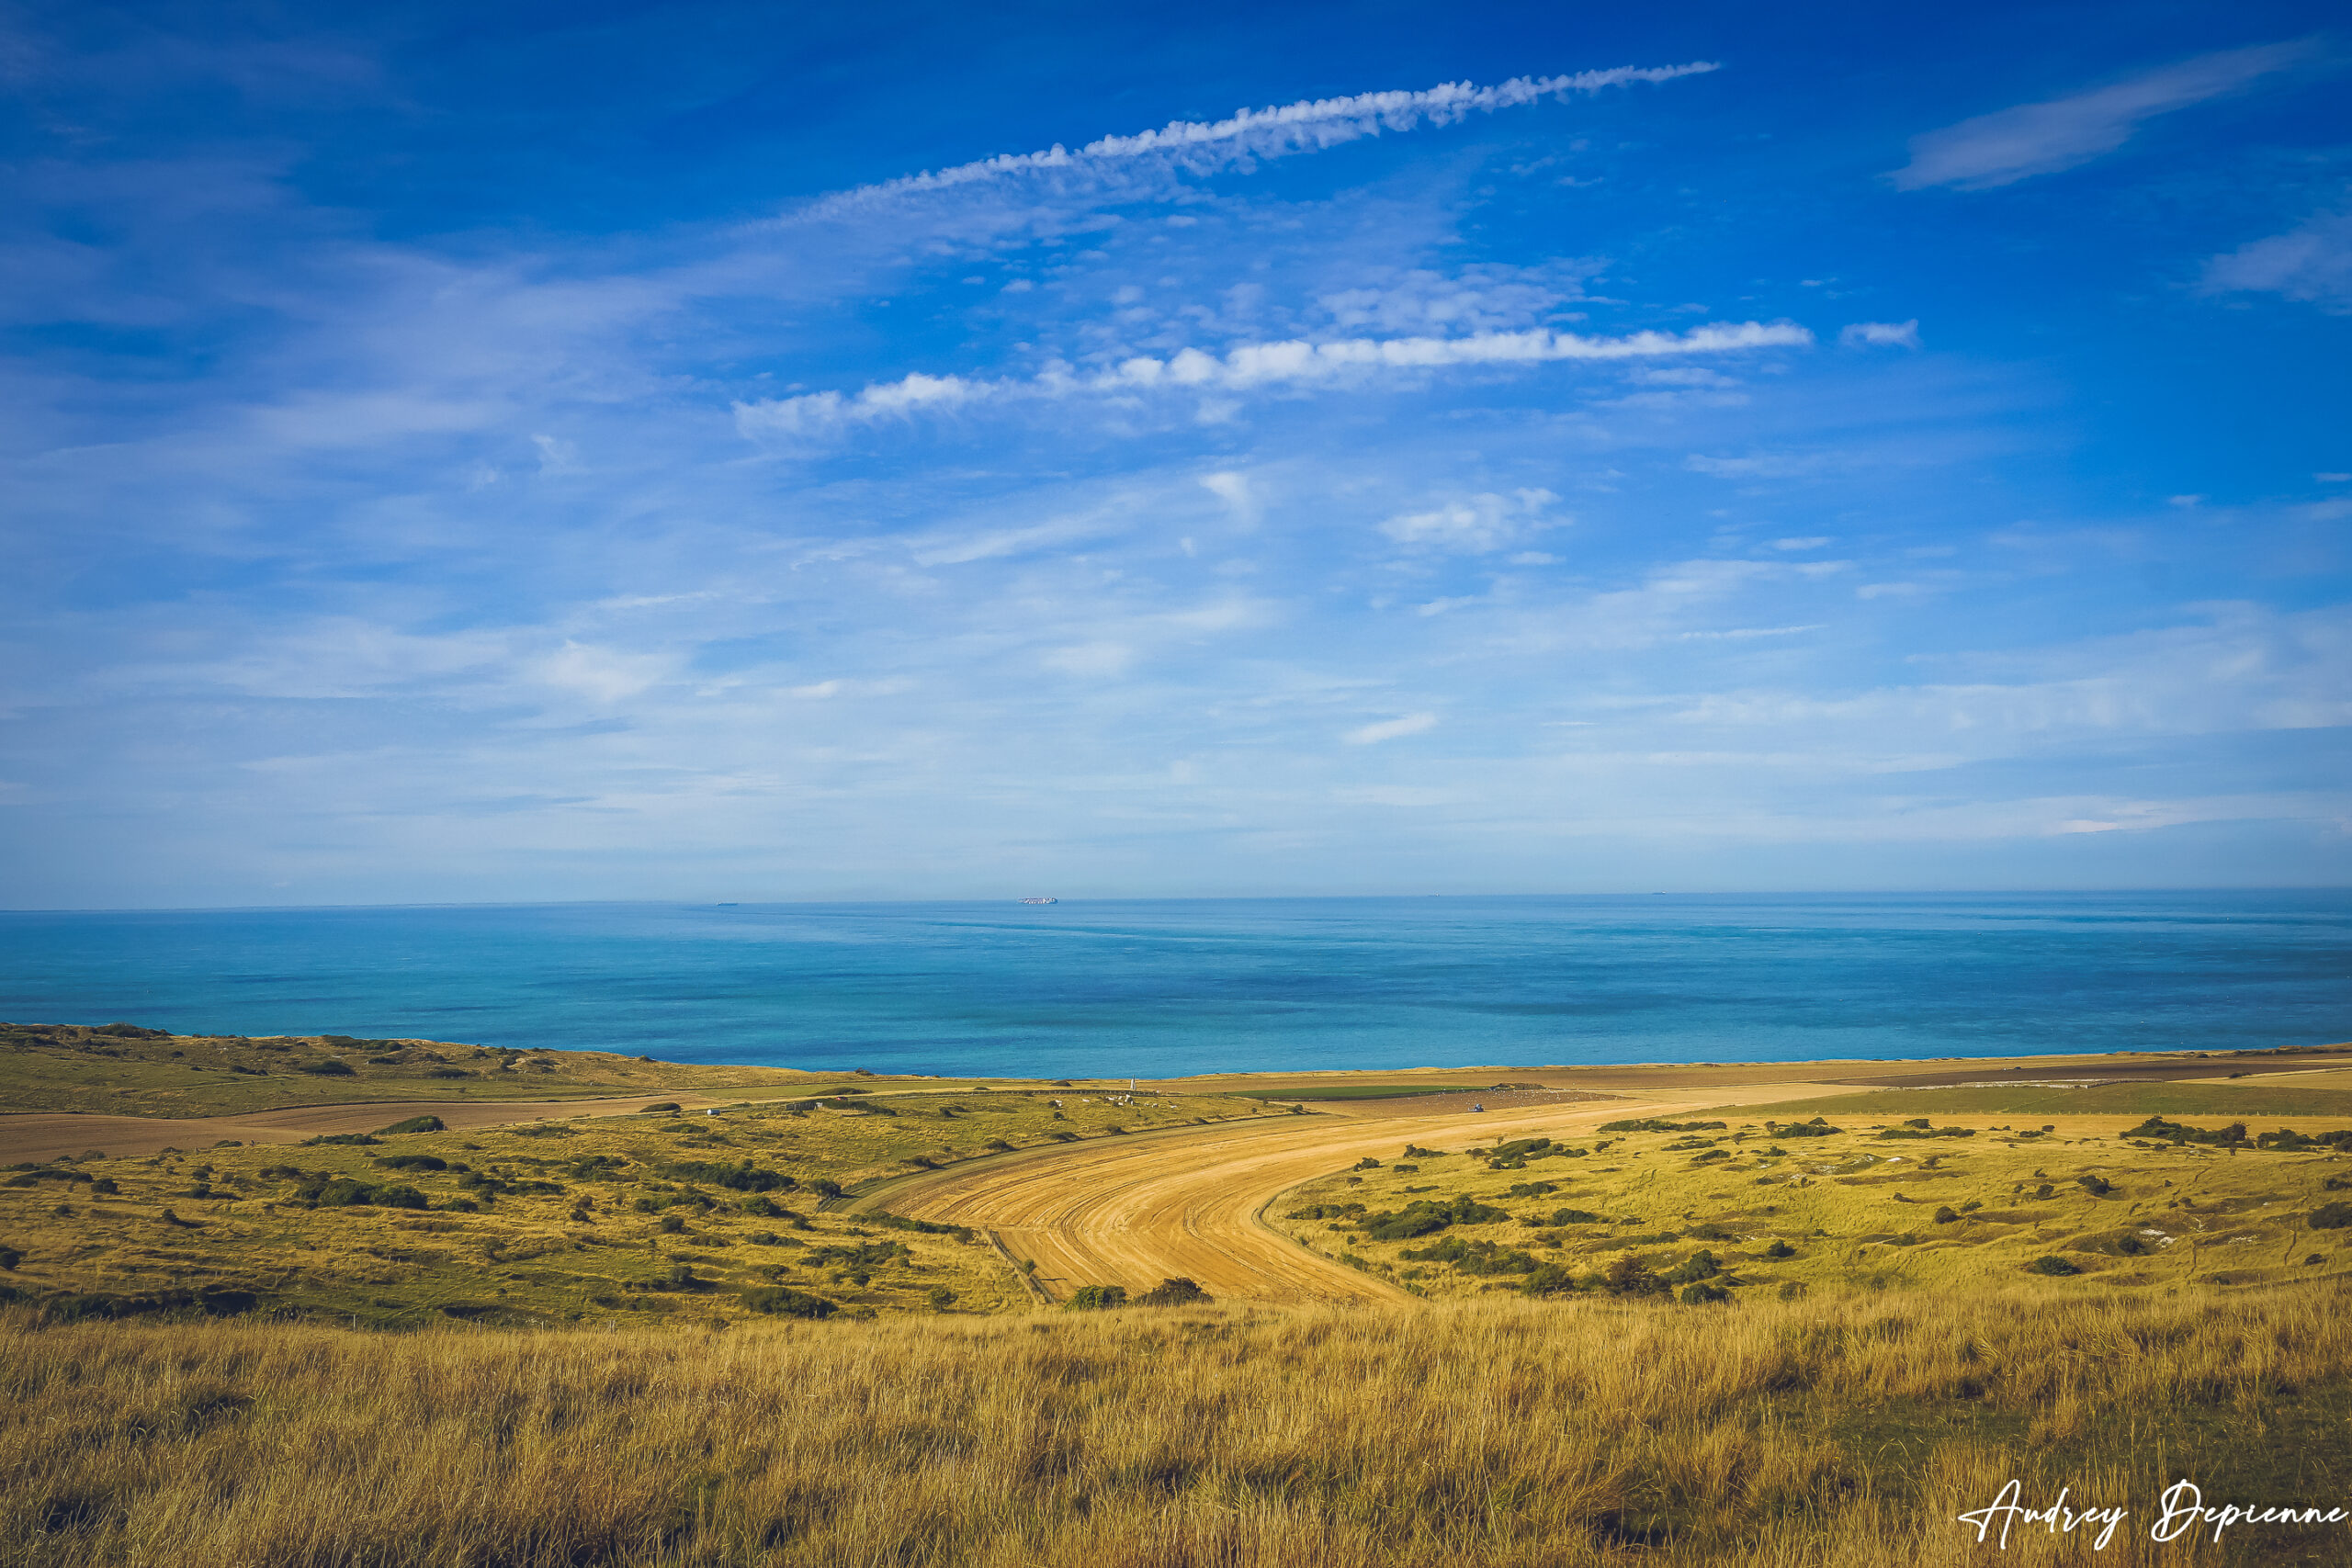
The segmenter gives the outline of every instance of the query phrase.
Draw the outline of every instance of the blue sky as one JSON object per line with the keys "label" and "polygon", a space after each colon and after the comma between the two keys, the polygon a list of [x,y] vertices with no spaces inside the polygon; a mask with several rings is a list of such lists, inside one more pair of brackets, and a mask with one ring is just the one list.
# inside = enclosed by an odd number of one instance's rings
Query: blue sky
{"label": "blue sky", "polygon": [[0,855],[16,908],[514,900],[2343,884],[2351,880],[2352,187],[2351,46],[2329,6],[2236,3],[1912,7],[1313,6],[1165,8],[741,6],[18,6],[0,12]]}

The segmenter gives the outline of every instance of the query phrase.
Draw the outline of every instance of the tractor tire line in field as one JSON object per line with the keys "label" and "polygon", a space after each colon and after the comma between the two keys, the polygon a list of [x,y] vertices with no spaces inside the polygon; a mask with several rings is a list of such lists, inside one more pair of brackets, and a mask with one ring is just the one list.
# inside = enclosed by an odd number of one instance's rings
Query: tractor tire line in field
{"label": "tractor tire line in field", "polygon": [[858,1201],[908,1217],[993,1231],[1015,1258],[1035,1259],[1037,1278],[1059,1299],[1082,1284],[1121,1284],[1134,1293],[1171,1277],[1190,1277],[1215,1297],[1270,1303],[1332,1302],[1397,1303],[1409,1299],[1398,1287],[1310,1251],[1266,1224],[1261,1217],[1287,1190],[1347,1167],[1367,1153],[1393,1162],[1406,1140],[1453,1146],[1523,1135],[1582,1131],[1619,1115],[1679,1113],[1686,1104],[1615,1102],[1504,1116],[1477,1114],[1410,1121],[1319,1117],[1306,1126],[1262,1121],[1131,1145],[1094,1140],[926,1173]]}

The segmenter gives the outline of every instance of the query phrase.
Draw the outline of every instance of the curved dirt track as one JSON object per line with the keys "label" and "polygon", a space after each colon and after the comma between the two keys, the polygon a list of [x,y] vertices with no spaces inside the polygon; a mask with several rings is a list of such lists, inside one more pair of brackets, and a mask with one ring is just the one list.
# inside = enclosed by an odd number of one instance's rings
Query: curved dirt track
{"label": "curved dirt track", "polygon": [[1015,1258],[1035,1258],[1037,1277],[1058,1300],[1084,1283],[1121,1284],[1135,1293],[1170,1277],[1190,1277],[1216,1298],[1270,1303],[1407,1301],[1398,1288],[1315,1254],[1259,1222],[1259,1212],[1288,1188],[1348,1167],[1366,1154],[1393,1163],[1407,1142],[1453,1148],[1516,1136],[1586,1131],[1608,1119],[1680,1112],[1687,1104],[1615,1100],[1506,1113],[1364,1117],[1333,1114],[1305,1120],[1263,1120],[1126,1141],[1114,1140],[1028,1151],[904,1179],[863,1196],[855,1206],[994,1231]]}

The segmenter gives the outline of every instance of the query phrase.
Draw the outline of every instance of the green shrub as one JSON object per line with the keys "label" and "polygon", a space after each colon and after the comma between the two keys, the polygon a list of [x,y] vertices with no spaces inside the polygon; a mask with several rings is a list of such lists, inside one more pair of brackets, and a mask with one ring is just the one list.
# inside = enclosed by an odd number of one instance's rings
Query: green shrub
{"label": "green shrub", "polygon": [[1613,1294],[1641,1296],[1661,1293],[1668,1288],[1666,1282],[1638,1258],[1629,1254],[1616,1258],[1600,1277],[1603,1288]]}
{"label": "green shrub", "polygon": [[1777,1138],[1793,1138],[1829,1135],[1838,1134],[1843,1130],[1827,1123],[1823,1118],[1817,1116],[1807,1122],[1782,1124],[1777,1124],[1768,1121],[1765,1124],[1768,1134]]}
{"label": "green shrub", "polygon": [[2113,1190],[2111,1184],[2097,1175],[2086,1174],[2075,1179],[2077,1183],[2094,1196],[2104,1196]]}
{"label": "green shrub", "polygon": [[2352,1226],[2352,1203],[2335,1201],[2322,1205],[2311,1213],[2309,1223],[2312,1229],[2338,1229]]}
{"label": "green shrub", "polygon": [[656,1167],[659,1174],[673,1180],[707,1182],[736,1191],[761,1192],[793,1190],[798,1185],[796,1179],[785,1173],[754,1168],[748,1158],[738,1165],[730,1166],[702,1162],[676,1162]]}
{"label": "green shrub", "polygon": [[670,1101],[650,1103],[641,1107],[640,1114],[665,1113],[674,1113],[680,1111],[681,1108],[679,1102]]}
{"label": "green shrub", "polygon": [[424,1155],[397,1155],[390,1156],[378,1156],[373,1163],[381,1168],[397,1170],[413,1170],[441,1171],[447,1169],[447,1162],[437,1156]]}
{"label": "green shrub", "polygon": [[446,1131],[446,1123],[439,1116],[427,1114],[410,1118],[378,1130],[379,1135],[420,1134]]}
{"label": "green shrub", "polygon": [[1713,1278],[1722,1272],[1720,1261],[1710,1250],[1702,1248],[1665,1276],[1669,1284],[1685,1284]]}
{"label": "green shrub", "polygon": [[1136,1304],[1149,1306],[1180,1306],[1209,1303],[1214,1298],[1189,1277],[1163,1278],[1162,1283],[1136,1298]]}
{"label": "green shrub", "polygon": [[20,1250],[12,1247],[0,1246],[0,1269],[14,1271],[21,1260],[23,1256]]}
{"label": "green shrub", "polygon": [[332,1077],[356,1076],[356,1069],[341,1059],[329,1058],[298,1064],[299,1070],[314,1076]]}
{"label": "green shrub", "polygon": [[1764,1249],[1764,1255],[1769,1258],[1785,1258],[1796,1256],[1796,1250],[1785,1241],[1777,1238]]}
{"label": "green shrub", "polygon": [[1558,1263],[1544,1263],[1527,1275],[1521,1284],[1521,1291],[1529,1296],[1543,1297],[1569,1293],[1577,1289],[1577,1281],[1571,1271]]}
{"label": "green shrub", "polygon": [[375,1136],[366,1134],[322,1134],[303,1141],[302,1146],[337,1145],[353,1146],[374,1146],[379,1142]]}
{"label": "green shrub", "polygon": [[1439,1231],[1456,1224],[1470,1224],[1501,1223],[1511,1218],[1508,1212],[1477,1202],[1467,1194],[1462,1194],[1444,1203],[1420,1199],[1398,1212],[1368,1214],[1363,1221],[1366,1236],[1375,1240],[1391,1241],[1409,1239]]}
{"label": "green shrub", "polygon": [[1600,1133],[1639,1133],[1643,1132],[1682,1133],[1728,1130],[1728,1123],[1721,1121],[1696,1122],[1680,1123],[1652,1118],[1611,1122],[1598,1128]]}
{"label": "green shrub", "polygon": [[2052,1255],[2047,1255],[2034,1260],[2027,1266],[2030,1271],[2044,1275],[2058,1276],[2068,1276],[2080,1272],[2079,1268],[2068,1259]]}
{"label": "green shrub", "polygon": [[1122,1285],[1088,1284],[1076,1290],[1065,1305],[1065,1310],[1077,1311],[1100,1310],[1122,1307],[1127,1304],[1127,1293]]}
{"label": "green shrub", "polygon": [[1679,1299],[1682,1303],[1690,1305],[1706,1304],[1725,1302],[1730,1298],[1730,1292],[1721,1287],[1703,1280],[1689,1284],[1680,1292]]}
{"label": "green shrub", "polygon": [[934,1311],[946,1311],[957,1299],[956,1292],[944,1284],[934,1287],[927,1292],[926,1301]]}
{"label": "green shrub", "polygon": [[1957,1223],[1961,1218],[1960,1213],[1949,1206],[1939,1206],[1935,1212],[1933,1217],[1934,1224],[1944,1224]]}

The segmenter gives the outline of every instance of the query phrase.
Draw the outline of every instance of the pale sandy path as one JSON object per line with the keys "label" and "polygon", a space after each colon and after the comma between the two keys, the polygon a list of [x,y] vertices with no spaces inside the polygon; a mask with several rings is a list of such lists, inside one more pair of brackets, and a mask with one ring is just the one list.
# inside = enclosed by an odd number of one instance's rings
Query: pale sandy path
{"label": "pale sandy path", "polygon": [[896,1181],[858,1200],[902,1215],[994,1231],[1015,1258],[1035,1258],[1038,1276],[1058,1300],[1083,1283],[1120,1284],[1136,1292],[1170,1277],[1189,1277],[1217,1298],[1265,1302],[1395,1302],[1408,1299],[1396,1287],[1315,1254],[1261,1223],[1259,1213],[1290,1187],[1347,1168],[1366,1154],[1393,1164],[1407,1142],[1454,1150],[1518,1136],[1587,1133],[1602,1122],[1631,1116],[1679,1114],[1710,1105],[1800,1098],[1819,1092],[1817,1086],[1781,1084],[1711,1091],[1705,1100],[1641,1097],[1497,1113],[1262,1120],[1159,1136],[1031,1150]]}
{"label": "pale sandy path", "polygon": [[95,1149],[113,1157],[150,1155],[169,1147],[193,1152],[227,1139],[246,1144],[284,1144],[322,1134],[368,1132],[418,1115],[437,1115],[453,1129],[558,1119],[633,1114],[649,1103],[674,1102],[688,1110],[738,1102],[740,1096],[701,1096],[656,1090],[617,1099],[496,1102],[383,1101],[275,1109],[203,1118],[166,1119],[65,1112],[34,1112],[0,1115],[0,1164],[79,1156]]}

